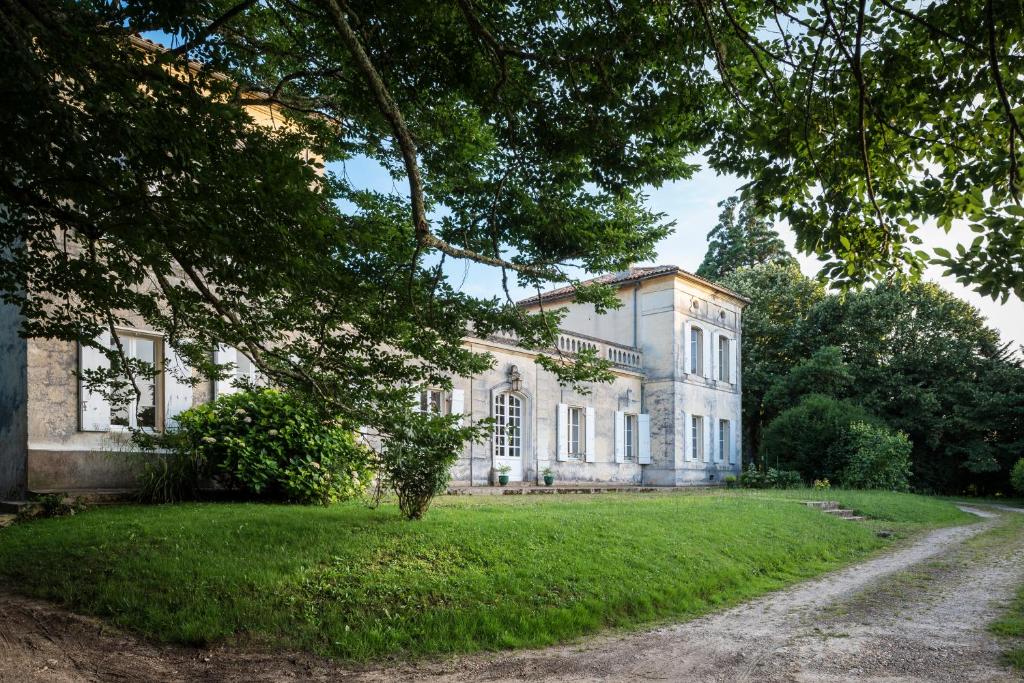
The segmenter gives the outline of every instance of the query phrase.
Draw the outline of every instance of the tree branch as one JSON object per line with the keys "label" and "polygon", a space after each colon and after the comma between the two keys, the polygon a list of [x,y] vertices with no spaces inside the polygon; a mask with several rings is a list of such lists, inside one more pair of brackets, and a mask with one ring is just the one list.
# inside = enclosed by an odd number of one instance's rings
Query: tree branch
{"label": "tree branch", "polygon": [[238,15],[255,4],[257,0],[243,0],[216,19],[212,21],[209,25],[190,40],[180,46],[169,51],[172,56],[177,57],[185,55],[193,49],[201,44],[221,27]]}

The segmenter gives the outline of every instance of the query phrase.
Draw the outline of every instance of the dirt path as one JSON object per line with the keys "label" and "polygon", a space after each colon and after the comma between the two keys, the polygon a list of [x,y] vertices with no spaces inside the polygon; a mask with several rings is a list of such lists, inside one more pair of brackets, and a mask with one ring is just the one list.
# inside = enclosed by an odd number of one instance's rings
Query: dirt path
{"label": "dirt path", "polygon": [[988,535],[971,540],[998,522],[990,519],[976,525],[939,530],[895,552],[708,617],[654,631],[589,639],[579,644],[526,652],[468,657],[387,669],[355,671],[309,655],[261,655],[225,649],[201,650],[151,646],[84,618],[30,600],[0,594],[0,681],[147,681],[196,680],[233,681],[328,680],[359,681],[430,680],[438,681],[601,680],[787,681],[1015,681],[1023,679],[999,663],[999,643],[984,630],[1024,578],[1024,537],[985,542]]}

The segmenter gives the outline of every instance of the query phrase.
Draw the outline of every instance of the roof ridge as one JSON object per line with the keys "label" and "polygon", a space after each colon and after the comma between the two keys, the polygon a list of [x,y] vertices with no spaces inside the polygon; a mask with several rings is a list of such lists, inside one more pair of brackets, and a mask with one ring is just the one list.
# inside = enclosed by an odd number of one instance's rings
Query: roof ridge
{"label": "roof ridge", "polygon": [[[750,299],[739,293],[710,280],[672,264],[662,264],[658,265],[632,265],[624,270],[600,275],[581,281],[579,285],[585,285],[597,283],[609,285],[621,285],[629,282],[638,281],[665,274],[679,274],[707,285],[714,289],[747,303],[750,303]],[[570,284],[517,301],[517,305],[523,306],[563,298],[575,291],[575,286]]]}

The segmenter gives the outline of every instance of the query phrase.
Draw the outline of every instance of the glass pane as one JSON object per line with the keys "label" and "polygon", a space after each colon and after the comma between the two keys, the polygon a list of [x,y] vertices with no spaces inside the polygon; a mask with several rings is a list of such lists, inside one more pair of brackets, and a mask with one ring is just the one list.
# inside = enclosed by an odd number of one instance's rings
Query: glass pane
{"label": "glass pane", "polygon": [[111,411],[111,424],[115,426],[128,427],[129,423],[128,419],[129,413],[127,405],[119,405],[117,406],[112,406]]}
{"label": "glass pane", "polygon": [[140,406],[137,417],[137,427],[155,429],[156,425],[156,411],[154,406]]}
{"label": "glass pane", "polygon": [[[140,338],[134,338],[134,356],[138,359],[150,364],[154,364],[154,344],[153,340]],[[132,355],[130,351],[128,355]]]}
{"label": "glass pane", "polygon": [[243,353],[237,353],[236,362],[235,377],[240,378],[248,379],[251,377],[253,366],[252,362]]}

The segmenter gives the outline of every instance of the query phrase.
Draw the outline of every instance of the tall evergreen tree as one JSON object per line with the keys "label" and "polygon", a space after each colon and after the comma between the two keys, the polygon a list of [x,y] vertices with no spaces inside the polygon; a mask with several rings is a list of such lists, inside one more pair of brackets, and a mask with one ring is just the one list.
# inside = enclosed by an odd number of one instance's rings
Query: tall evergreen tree
{"label": "tall evergreen tree", "polygon": [[721,210],[718,224],[708,233],[709,245],[703,261],[697,271],[698,275],[716,281],[721,280],[737,269],[770,263],[795,264],[795,260],[774,228],[771,220],[757,214],[753,204],[732,196],[719,203]]}

